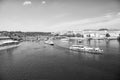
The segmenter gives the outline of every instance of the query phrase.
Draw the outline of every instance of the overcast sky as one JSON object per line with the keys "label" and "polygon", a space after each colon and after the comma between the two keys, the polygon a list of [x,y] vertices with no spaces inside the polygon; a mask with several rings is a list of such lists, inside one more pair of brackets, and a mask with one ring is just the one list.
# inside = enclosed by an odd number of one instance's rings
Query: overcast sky
{"label": "overcast sky", "polygon": [[[15,31],[15,30],[20,31],[52,31],[68,29],[70,25],[71,26],[73,27],[69,29],[84,29],[84,27],[83,26],[79,26],[79,25],[89,23],[85,28],[90,28],[89,25],[90,25],[91,27],[95,25],[93,23],[97,21],[98,29],[99,28],[103,27],[105,25],[106,26],[112,21],[114,25],[118,24],[119,20],[120,22],[120,17],[117,15],[120,15],[120,0],[0,0],[0,31],[4,30]],[[108,22],[107,23],[103,22],[104,21],[106,21],[106,18]],[[105,23],[104,25],[101,22]],[[109,17],[113,16],[112,17],[112,18]],[[99,20],[100,23],[98,23]],[[94,27],[92,28],[97,28],[95,27]],[[115,21],[112,20],[114,20],[115,18]],[[117,18],[117,22],[116,20]],[[76,25],[74,26],[72,25]],[[116,15],[118,16],[115,16]],[[76,26],[77,25],[77,28]]]}

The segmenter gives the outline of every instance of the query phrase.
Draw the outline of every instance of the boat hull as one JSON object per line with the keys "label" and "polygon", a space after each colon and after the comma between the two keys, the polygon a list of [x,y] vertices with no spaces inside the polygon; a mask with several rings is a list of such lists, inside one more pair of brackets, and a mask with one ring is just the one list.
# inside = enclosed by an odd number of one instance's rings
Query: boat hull
{"label": "boat hull", "polygon": [[77,50],[73,49],[69,49],[71,50],[79,52],[83,52],[90,53],[98,54],[102,54],[104,52],[102,51],[89,51],[82,49],[75,49]]}
{"label": "boat hull", "polygon": [[68,49],[80,52],[84,52],[93,53],[103,53],[103,50],[99,48],[94,48],[81,45],[74,45],[72,46]]}
{"label": "boat hull", "polygon": [[0,51],[3,50],[7,49],[14,48],[19,46],[19,44],[13,44],[15,45],[11,45],[0,47]]}

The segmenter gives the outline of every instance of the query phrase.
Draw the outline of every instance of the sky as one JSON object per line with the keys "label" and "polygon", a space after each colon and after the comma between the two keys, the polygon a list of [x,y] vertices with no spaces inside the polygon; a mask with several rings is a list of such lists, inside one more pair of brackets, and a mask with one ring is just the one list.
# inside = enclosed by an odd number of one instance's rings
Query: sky
{"label": "sky", "polygon": [[120,0],[0,0],[0,31],[23,31],[39,31],[46,32],[53,31],[72,30],[95,29],[104,28],[116,28],[120,29],[119,24],[120,26]]}

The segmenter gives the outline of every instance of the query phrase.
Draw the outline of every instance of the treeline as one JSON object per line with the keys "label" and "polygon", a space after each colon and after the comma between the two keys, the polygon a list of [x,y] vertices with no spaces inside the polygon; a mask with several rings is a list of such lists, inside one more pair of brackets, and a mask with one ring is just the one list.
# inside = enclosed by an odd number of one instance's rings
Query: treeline
{"label": "treeline", "polygon": [[7,36],[11,38],[11,39],[18,40],[22,40],[27,37],[32,36],[30,37],[43,36],[50,36],[51,34],[51,32],[28,32],[14,31],[0,31],[0,36]]}
{"label": "treeline", "polygon": [[0,34],[4,36],[16,35],[23,36],[36,36],[43,35],[43,36],[47,35],[51,35],[51,32],[27,32],[15,31],[0,31]]}

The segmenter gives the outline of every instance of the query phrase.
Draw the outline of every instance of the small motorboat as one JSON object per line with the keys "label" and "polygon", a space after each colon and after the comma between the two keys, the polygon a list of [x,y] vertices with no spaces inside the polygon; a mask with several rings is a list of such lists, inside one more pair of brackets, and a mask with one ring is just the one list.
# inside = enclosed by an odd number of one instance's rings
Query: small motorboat
{"label": "small motorboat", "polygon": [[54,45],[54,42],[52,40],[48,40],[44,42],[45,44]]}
{"label": "small motorboat", "polygon": [[46,44],[48,44],[48,40],[47,40],[43,42]]}
{"label": "small motorboat", "polygon": [[84,52],[97,53],[103,53],[103,50],[99,48],[95,48],[82,45],[73,45],[68,48],[71,50],[80,51]]}
{"label": "small motorboat", "polygon": [[48,41],[49,46],[50,45],[54,45],[54,42],[52,41]]}

